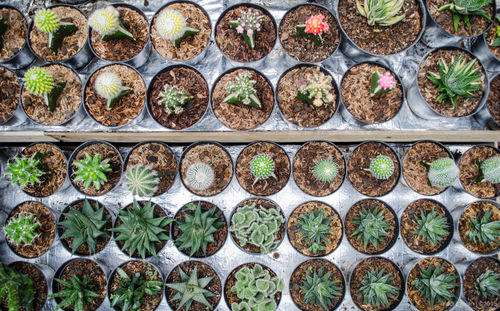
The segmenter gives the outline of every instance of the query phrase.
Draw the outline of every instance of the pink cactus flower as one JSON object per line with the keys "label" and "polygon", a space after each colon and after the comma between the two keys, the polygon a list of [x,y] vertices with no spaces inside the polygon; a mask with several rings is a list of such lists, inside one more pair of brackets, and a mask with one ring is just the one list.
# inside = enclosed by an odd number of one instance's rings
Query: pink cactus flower
{"label": "pink cactus flower", "polygon": [[318,14],[320,15],[314,15],[309,18],[306,22],[305,32],[317,35],[315,34],[322,34],[323,32],[327,32],[329,28],[329,26],[327,22],[323,21],[324,17],[322,14]]}
{"label": "pink cactus flower", "polygon": [[237,33],[242,34],[244,30],[242,26],[240,24],[236,29]]}
{"label": "pink cactus flower", "polygon": [[394,88],[395,82],[390,72],[385,72],[380,78],[378,82],[379,86],[383,89],[390,89]]}

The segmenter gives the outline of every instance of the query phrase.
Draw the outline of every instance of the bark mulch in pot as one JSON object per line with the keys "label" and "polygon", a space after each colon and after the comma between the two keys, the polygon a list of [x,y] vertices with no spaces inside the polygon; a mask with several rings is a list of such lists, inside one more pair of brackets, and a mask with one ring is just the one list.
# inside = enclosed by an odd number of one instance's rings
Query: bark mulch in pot
{"label": "bark mulch in pot", "polygon": [[67,81],[61,95],[58,99],[53,112],[50,112],[43,97],[31,94],[24,85],[22,88],[21,95],[21,103],[25,112],[28,116],[32,120],[43,125],[58,125],[69,120],[77,111],[81,104],[82,84],[80,79],[77,74],[68,67],[57,64],[50,64],[42,67],[47,70],[53,78],[55,82],[60,82]]}
{"label": "bark mulch in pot", "polygon": [[[400,82],[393,72],[382,66],[372,63],[363,63],[349,69],[342,80],[341,85],[341,94],[343,102],[346,108],[356,119],[369,123],[380,123],[385,122],[393,118],[401,108],[403,100],[403,90]],[[381,75],[386,72],[390,72],[392,77],[395,82],[395,88],[387,94],[377,97],[370,97],[371,83],[372,74],[377,70]]]}
{"label": "bark mulch in pot", "polygon": [[[18,261],[10,264],[9,267],[13,268],[18,271],[24,274],[27,274],[32,281],[34,293],[33,308],[32,310],[36,311],[40,311],[43,307],[47,299],[48,290],[47,281],[43,273],[34,265],[30,263]],[[8,310],[7,299],[4,299],[0,305],[0,309],[4,310]],[[24,307],[20,307],[17,311],[27,311]]]}
{"label": "bark mulch in pot", "polygon": [[11,71],[4,67],[0,67],[0,125],[8,120],[9,120],[16,110],[18,105],[18,101],[20,89],[20,85],[18,79],[15,74]]}
{"label": "bark mulch in pot", "polygon": [[[224,55],[233,60],[240,62],[253,62],[261,59],[271,52],[275,44],[276,38],[276,26],[272,16],[258,6],[242,5],[238,5],[230,8],[220,17],[215,29],[215,38],[218,46]],[[247,43],[241,34],[240,34],[230,25],[230,21],[236,21],[241,17],[241,13],[250,9],[257,12],[264,17],[261,23],[260,31],[256,31],[255,36],[255,47],[252,49]]]}
{"label": "bark mulch in pot", "polygon": [[[338,190],[341,186],[344,180],[346,169],[345,159],[341,151],[334,145],[328,142],[322,141],[317,141],[315,142],[311,142],[305,145],[298,150],[293,160],[293,177],[295,182],[300,189],[306,193],[315,196],[326,196]],[[338,171],[336,177],[330,182],[323,182],[317,179],[312,172],[317,162],[324,159],[328,159],[334,162],[337,166]]]}
{"label": "bark mulch in pot", "polygon": [[[443,29],[447,32],[454,35],[465,37],[477,36],[486,31],[491,22],[482,16],[476,15],[468,15],[470,21],[471,27],[467,26],[463,17],[461,17],[458,26],[457,31],[454,30],[453,13],[449,10],[438,11],[440,7],[453,1],[448,0],[428,0],[427,2],[430,14],[433,20]],[[481,10],[485,10],[489,17],[493,19],[495,5],[492,3],[483,6]]]}
{"label": "bark mulch in pot", "polygon": [[[390,192],[397,185],[400,175],[400,165],[398,157],[394,151],[388,146],[380,142],[373,141],[369,141],[358,146],[352,153],[348,162],[348,176],[351,183],[356,190],[365,195],[370,196],[382,196]],[[379,154],[389,157],[394,162],[394,172],[387,180],[377,179],[371,173],[362,169],[369,168],[371,160]]]}
{"label": "bark mulch in pot", "polygon": [[[295,8],[286,13],[279,25],[279,36],[281,44],[287,53],[294,58],[302,62],[309,62],[311,63],[320,62],[328,58],[337,48],[339,41],[339,31],[336,20],[333,16],[327,9],[313,5],[303,5]],[[320,14],[324,16],[324,21],[329,25],[329,30],[322,34],[323,43],[319,46],[315,45],[312,41],[304,37],[296,35],[296,25],[304,25],[309,17]]]}
{"label": "bark mulch in pot", "polygon": [[[460,277],[455,267],[448,261],[438,257],[429,257],[421,260],[412,268],[407,278],[407,294],[411,302],[418,310],[423,311],[429,310],[436,311],[443,311],[451,309],[455,304],[458,299],[458,296],[460,292]],[[427,270],[431,265],[435,267],[438,266],[442,266],[441,273],[456,275],[455,284],[454,289],[449,290],[454,293],[455,297],[454,301],[443,300],[442,302],[437,299],[432,307],[430,302],[421,296],[422,292],[417,289],[412,283],[415,279],[420,278],[421,269]]]}
{"label": "bark mulch in pot", "polygon": [[[290,242],[295,249],[306,256],[315,257],[328,255],[336,249],[342,240],[343,230],[342,220],[336,210],[327,204],[317,201],[310,201],[300,205],[293,211],[288,220],[287,232]],[[325,249],[314,252],[310,249],[312,243],[303,239],[303,233],[297,232],[300,228],[299,221],[304,214],[307,215],[319,211],[324,211],[325,213],[323,219],[330,217],[333,217],[328,226],[330,231],[325,235],[328,240],[328,244],[321,240],[321,244]]]}
{"label": "bark mulch in pot", "polygon": [[382,55],[394,54],[402,51],[408,48],[417,38],[422,27],[421,23],[423,18],[421,14],[421,9],[418,1],[414,0],[410,1],[404,1],[403,7],[398,15],[405,13],[406,15],[402,21],[390,26],[369,26],[365,17],[360,14],[357,9],[355,0],[340,0],[338,6],[339,23],[347,35],[356,45],[373,54]]}
{"label": "bark mulch in pot", "polygon": [[[382,257],[371,257],[364,260],[358,264],[352,273],[350,279],[350,292],[354,302],[359,308],[366,311],[387,310],[392,310],[399,304],[404,295],[404,278],[398,266],[391,261]],[[383,268],[384,274],[390,274],[392,278],[390,282],[391,285],[399,289],[399,295],[395,298],[388,297],[388,305],[387,309],[381,306],[372,305],[368,303],[364,303],[364,296],[363,291],[360,290],[361,286],[361,283],[368,272],[375,270],[381,271]]]}
{"label": "bark mulch in pot", "polygon": [[30,46],[34,53],[44,60],[53,62],[67,59],[77,54],[84,46],[88,37],[88,27],[87,18],[77,9],[67,6],[56,6],[49,9],[58,15],[61,21],[72,23],[78,28],[76,32],[71,35],[65,37],[57,54],[50,49],[48,45],[48,34],[41,31],[34,25],[31,26],[29,37]]}
{"label": "bark mulch in pot", "polygon": [[462,156],[458,165],[460,172],[459,178],[462,185],[468,193],[478,198],[486,199],[489,198],[494,198],[500,195],[500,183],[495,184],[486,180],[479,182],[475,180],[479,173],[479,167],[477,163],[494,156],[500,156],[500,152],[494,147],[483,145],[475,146],[466,151]]}
{"label": "bark mulch in pot", "polygon": [[493,271],[496,274],[500,274],[500,262],[494,258],[482,257],[476,260],[469,265],[466,270],[463,279],[463,287],[464,295],[468,304],[476,311],[496,311],[500,305],[500,296],[497,296],[489,294],[486,298],[480,293],[475,285],[479,276],[489,270]]}
{"label": "bark mulch in pot", "polygon": [[[151,25],[151,42],[158,53],[165,58],[170,60],[179,61],[187,60],[193,58],[201,53],[209,43],[211,35],[211,26],[209,18],[205,12],[198,6],[193,3],[185,2],[173,2],[162,8],[153,18]],[[165,40],[160,36],[156,27],[156,17],[165,10],[175,10],[181,13],[186,19],[186,26],[192,28],[199,29],[198,33],[187,37],[181,40],[178,48],[175,47],[170,40]]]}
{"label": "bark mulch in pot", "polygon": [[8,26],[6,31],[3,36],[3,46],[0,50],[0,62],[6,61],[10,59],[16,55],[23,47],[26,43],[27,31],[28,28],[26,20],[22,14],[17,10],[13,8],[7,7],[0,7],[0,18],[3,18],[4,22]]}
{"label": "bark mulch in pot", "polygon": [[[142,279],[149,281],[158,281],[163,282],[160,271],[152,265],[144,261],[137,260],[133,260],[125,263],[119,266],[128,276],[132,279],[136,273],[140,273]],[[162,299],[163,294],[161,290],[155,295],[152,295],[145,293],[143,297],[143,302],[138,310],[143,311],[151,311],[155,310],[160,303]],[[110,279],[109,284],[109,295],[114,294],[119,287],[119,283],[122,278],[115,270]],[[114,310],[120,310],[117,306]]]}
{"label": "bark mulch in pot", "polygon": [[[357,250],[362,253],[370,255],[380,254],[390,249],[397,239],[398,233],[398,219],[392,208],[384,202],[376,199],[365,199],[357,202],[349,209],[345,217],[344,223],[345,229],[345,234],[350,244]],[[358,239],[357,236],[352,235],[359,226],[358,224],[354,224],[353,221],[361,215],[363,206],[368,211],[373,211],[376,207],[378,212],[382,210],[384,211],[383,216],[384,220],[389,220],[385,223],[392,228],[386,230],[388,236],[382,237],[383,241],[378,240],[377,247],[375,247],[370,241],[365,250],[363,243],[363,238]]]}
{"label": "bark mulch in pot", "polygon": [[[236,176],[238,181],[242,188],[254,195],[266,196],[279,192],[286,184],[290,176],[290,161],[285,151],[279,146],[273,143],[267,142],[256,142],[249,145],[242,150],[238,156],[236,163]],[[266,154],[272,158],[274,162],[274,173],[276,178],[272,177],[272,176],[266,179],[261,179],[255,182],[255,178],[250,169],[250,163],[254,157],[261,154]]]}
{"label": "bark mulch in pot", "polygon": [[[453,235],[453,220],[451,216],[444,206],[436,201],[425,199],[421,199],[413,202],[404,210],[400,220],[400,229],[403,240],[410,249],[418,253],[426,255],[432,255],[446,248],[451,240]],[[434,209],[436,216],[444,216],[447,220],[447,235],[440,235],[441,239],[436,245],[434,245],[424,237],[413,233],[418,230],[418,226],[417,219],[421,219],[423,215],[422,215],[421,210],[428,214]]]}
{"label": "bark mulch in pot", "polygon": [[[211,242],[207,244],[206,253],[205,255],[201,248],[191,256],[190,255],[191,248],[180,250],[178,246],[178,250],[188,256],[197,258],[201,258],[210,256],[216,253],[224,244],[226,240],[228,229],[226,221],[223,213],[216,205],[209,202],[203,201],[197,201],[193,202],[190,202],[196,205],[200,204],[201,206],[202,213],[213,209],[217,209],[221,216],[216,220],[219,222],[223,222],[223,225],[218,228],[213,234],[215,242]],[[177,221],[172,224],[172,237],[175,242],[183,233],[178,224],[179,221],[184,222],[185,220],[185,214],[194,215],[194,211],[188,209],[186,204],[177,212],[175,218]]]}
{"label": "bark mulch in pot", "polygon": [[101,35],[91,28],[89,28],[90,36],[90,43],[93,50],[100,58],[112,61],[125,61],[132,58],[141,52],[149,39],[148,23],[145,17],[139,11],[127,6],[122,6],[118,5],[116,8],[120,14],[120,20],[125,28],[133,35],[136,40],[135,42],[129,39],[115,39],[107,41],[102,40],[102,35]]}
{"label": "bark mulch in pot", "polygon": [[[209,94],[207,82],[201,74],[193,68],[180,65],[167,68],[155,76],[150,86],[148,100],[148,106],[152,116],[158,123],[165,127],[178,130],[187,128],[193,125],[201,119],[207,110],[209,99]],[[183,106],[183,113],[169,115],[164,105],[160,103],[166,84],[176,86],[184,92],[195,97]]]}
{"label": "bark mulch in pot", "polygon": [[498,59],[500,59],[500,46],[491,46],[491,44],[497,37],[497,26],[500,26],[500,25],[499,21],[495,18],[492,17],[493,22],[494,21],[492,25],[489,29],[485,34],[485,40],[487,45],[491,51],[494,56]]}
{"label": "bark mulch in pot", "polygon": [[[233,163],[229,154],[221,145],[213,143],[199,143],[187,149],[183,154],[180,165],[180,172],[181,178],[185,187],[196,195],[205,196],[211,196],[222,192],[229,184],[233,175]],[[187,184],[185,180],[188,168],[197,162],[204,163],[210,165],[214,173],[214,179],[211,185],[207,189],[201,190],[197,190]]]}
{"label": "bark mulch in pot", "polygon": [[[480,103],[485,91],[484,90],[485,76],[484,71],[482,68],[476,73],[482,76],[477,80],[483,84],[483,89],[470,92],[476,97],[470,98],[466,98],[461,96],[457,96],[457,101],[458,107],[455,108],[447,98],[441,102],[436,102],[441,93],[437,91],[437,85],[430,81],[427,77],[429,72],[439,73],[439,61],[442,57],[446,64],[450,65],[453,56],[456,60],[459,56],[463,55],[467,63],[475,59],[472,55],[460,49],[440,49],[432,52],[421,62],[417,76],[418,82],[419,90],[424,99],[430,107],[434,109],[439,114],[450,117],[462,117],[472,114]],[[475,64],[475,67],[480,66],[479,64]]]}
{"label": "bark mulch in pot", "polygon": [[38,152],[44,155],[41,161],[41,169],[44,173],[42,176],[42,183],[29,186],[23,188],[23,191],[33,196],[39,197],[43,197],[51,195],[61,188],[66,179],[67,171],[67,166],[66,157],[58,147],[49,143],[36,143],[25,148],[22,152],[22,154],[29,158]]}
{"label": "bark mulch in pot", "polygon": [[490,244],[486,242],[480,242],[476,240],[479,243],[473,243],[470,238],[465,234],[472,229],[473,229],[472,220],[477,218],[478,216],[483,217],[486,212],[491,211],[490,221],[500,221],[500,210],[497,206],[492,203],[485,201],[477,201],[467,206],[462,213],[458,221],[458,229],[461,241],[466,248],[473,252],[481,254],[487,254],[496,252],[500,247],[500,242]]}
{"label": "bark mulch in pot", "polygon": [[422,141],[414,144],[408,149],[404,156],[402,165],[403,171],[403,177],[410,188],[420,194],[425,195],[435,195],[441,193],[447,189],[447,187],[435,187],[430,185],[428,179],[428,170],[421,162],[431,163],[438,159],[448,157],[446,158],[451,158],[449,151],[443,146],[438,143],[431,141]]}
{"label": "bark mulch in pot", "polygon": [[[493,119],[499,124],[500,124],[500,74],[499,74],[491,81],[489,95],[487,101],[487,107]],[[500,53],[500,47],[498,47],[499,51],[499,55]]]}
{"label": "bark mulch in pot", "polygon": [[301,310],[308,311],[324,310],[323,307],[315,303],[305,303],[304,299],[305,295],[304,291],[301,288],[306,281],[306,276],[308,271],[318,271],[323,268],[324,274],[331,273],[329,280],[335,282],[337,286],[341,288],[342,295],[329,299],[327,298],[331,303],[331,306],[329,310],[335,310],[341,303],[345,294],[345,282],[341,271],[335,264],[323,259],[312,259],[304,262],[296,268],[291,276],[289,285],[292,298],[294,302]]}
{"label": "bark mulch in pot", "polygon": [[334,80],[332,76],[331,88],[333,89],[329,93],[333,95],[333,100],[328,103],[323,103],[320,108],[296,98],[298,90],[302,85],[307,85],[308,81],[321,73],[331,77],[328,72],[320,67],[300,65],[288,71],[280,79],[277,88],[277,100],[280,110],[288,121],[303,127],[316,127],[328,121],[334,114],[337,108],[337,100],[338,96]]}
{"label": "bark mulch in pot", "polygon": [[16,217],[21,213],[26,216],[35,215],[35,219],[40,223],[39,227],[35,231],[37,235],[30,244],[21,244],[17,245],[6,239],[8,244],[12,251],[21,256],[28,258],[34,258],[46,253],[52,244],[54,239],[56,227],[54,222],[54,218],[50,210],[46,206],[39,202],[31,201],[27,201],[20,204],[11,211],[5,223],[8,224],[11,218]]}
{"label": "bark mulch in pot", "polygon": [[[114,64],[103,67],[94,72],[86,84],[84,95],[84,103],[87,111],[92,118],[99,123],[105,126],[112,127],[116,127],[124,125],[132,121],[140,115],[144,107],[146,96],[146,86],[140,74],[135,70],[127,66],[119,64]],[[94,87],[97,76],[104,72],[111,72],[117,74],[121,80],[123,86],[131,88],[133,90],[116,102],[112,109],[108,109],[106,105],[106,99],[98,95]]]}
{"label": "bark mulch in pot", "polygon": [[[269,117],[273,109],[274,103],[274,94],[273,89],[269,81],[261,73],[249,68],[236,68],[225,73],[217,79],[212,91],[211,101],[214,114],[225,126],[235,130],[248,130],[253,129],[263,124]],[[254,86],[257,95],[262,105],[260,109],[248,105],[238,104],[232,104],[223,102],[225,98],[229,95],[226,90],[225,86],[227,82],[234,81],[240,73],[245,71],[250,71],[252,75],[251,80],[257,81]]]}
{"label": "bark mulch in pot", "polygon": [[[214,277],[205,288],[207,290],[216,295],[207,299],[212,308],[210,308],[198,302],[193,301],[190,310],[203,311],[207,311],[214,310],[220,300],[222,293],[222,284],[217,274],[213,268],[203,262],[197,261],[188,261],[181,263],[171,271],[166,281],[167,284],[172,283],[180,283],[181,279],[179,271],[179,267],[188,275],[190,276],[196,266],[197,270],[198,279],[208,277]],[[173,310],[186,311],[185,306],[179,309],[180,300],[172,300],[177,293],[178,292],[165,285],[165,293],[166,299],[169,305]]]}
{"label": "bark mulch in pot", "polygon": [[[73,160],[70,164],[70,178],[73,185],[78,190],[84,194],[93,196],[102,195],[112,190],[117,185],[120,180],[122,171],[122,160],[120,154],[111,146],[104,143],[96,142],[85,146],[77,151],[77,153],[73,156]],[[95,154],[100,154],[103,161],[107,159],[112,171],[105,173],[108,181],[102,185],[100,190],[96,190],[93,185],[86,189],[83,186],[83,181],[76,183],[73,180],[74,173],[78,170],[74,164],[75,161],[80,161],[85,159],[86,152],[93,158]]]}

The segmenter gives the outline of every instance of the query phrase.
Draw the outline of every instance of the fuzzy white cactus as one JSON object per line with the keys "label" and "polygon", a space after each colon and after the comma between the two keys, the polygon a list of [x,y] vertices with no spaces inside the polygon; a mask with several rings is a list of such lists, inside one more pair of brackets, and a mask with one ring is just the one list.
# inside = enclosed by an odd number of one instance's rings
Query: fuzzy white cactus
{"label": "fuzzy white cactus", "polygon": [[92,14],[89,18],[89,24],[91,28],[97,32],[102,35],[102,40],[106,41],[114,39],[127,38],[133,41],[135,41],[134,37],[129,31],[125,29],[120,20],[120,13],[116,8],[112,6],[108,6],[108,7],[96,10]]}
{"label": "fuzzy white cactus", "polygon": [[428,167],[428,180],[430,185],[434,187],[446,187],[450,186],[455,183],[459,176],[459,169],[452,158],[441,158],[436,160],[430,164],[424,162],[420,162]]}
{"label": "fuzzy white cactus", "polygon": [[493,156],[483,161],[478,163],[479,169],[480,167],[480,172],[477,178],[477,182],[481,182],[485,180],[488,181],[492,183],[500,183],[500,156]]}
{"label": "fuzzy white cactus", "polygon": [[214,181],[215,175],[214,171],[210,165],[202,162],[197,162],[190,165],[187,170],[186,174],[185,183],[192,188],[199,191],[208,189],[212,185]]}
{"label": "fuzzy white cactus", "polygon": [[106,71],[98,75],[95,81],[94,87],[97,93],[102,97],[106,99],[107,103],[107,108],[111,109],[118,100],[125,95],[132,91],[132,89],[128,87],[123,86],[120,78],[116,73]]}
{"label": "fuzzy white cactus", "polygon": [[156,19],[156,23],[155,24],[159,34],[163,39],[171,41],[176,48],[179,47],[180,41],[186,37],[198,33],[200,30],[193,28],[187,26],[185,17],[179,12],[175,10],[170,9],[166,9],[161,11],[161,12]]}

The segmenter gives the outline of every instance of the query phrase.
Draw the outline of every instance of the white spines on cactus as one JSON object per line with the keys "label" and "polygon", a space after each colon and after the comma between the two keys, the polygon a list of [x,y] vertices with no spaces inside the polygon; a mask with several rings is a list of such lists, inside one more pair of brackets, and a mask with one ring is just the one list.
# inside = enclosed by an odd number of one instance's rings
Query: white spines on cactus
{"label": "white spines on cactus", "polygon": [[43,9],[37,11],[35,15],[34,22],[35,26],[41,31],[48,34],[48,45],[51,50],[57,55],[58,51],[62,44],[63,39],[67,36],[74,34],[78,29],[78,27],[71,23],[66,22],[62,22],[55,12],[49,9]]}
{"label": "white spines on cactus", "polygon": [[112,72],[107,72],[105,71],[97,76],[94,86],[95,89],[98,94],[99,95],[107,100],[107,106],[110,110],[118,100],[125,95],[129,93],[133,89],[123,86],[120,77],[116,74]]}
{"label": "white spines on cactus", "polygon": [[480,169],[483,175],[483,180],[486,180],[492,183],[500,183],[500,156],[493,156],[483,161],[480,165]]}
{"label": "white spines on cactus", "polygon": [[338,168],[336,164],[332,160],[328,159],[321,159],[315,164],[313,169],[312,172],[315,177],[315,178],[324,183],[330,182],[334,180],[338,173]]}
{"label": "white spines on cactus", "polygon": [[232,104],[236,104],[238,103],[251,106],[256,108],[261,109],[261,103],[257,95],[257,91],[255,88],[256,81],[251,79],[253,74],[249,71],[246,70],[239,73],[237,77],[233,80],[229,81],[225,84],[227,95],[223,102]]}
{"label": "white spines on cactus", "polygon": [[264,154],[260,154],[255,156],[254,156],[250,162],[250,172],[255,176],[254,184],[261,180],[266,179],[270,177],[277,178],[274,172],[275,168],[275,163],[271,156]]}
{"label": "white spines on cactus", "polygon": [[98,33],[103,36],[102,39],[106,41],[113,39],[127,38],[131,40],[135,41],[135,39],[131,33],[124,28],[120,20],[120,13],[115,7],[111,6],[107,6],[106,8],[99,9],[93,12],[89,18],[89,26]]}
{"label": "white spines on cactus", "polygon": [[152,168],[148,165],[137,164],[130,167],[127,171],[125,175],[126,181],[127,186],[131,191],[133,195],[142,196],[148,196],[154,194],[158,189],[158,185],[160,180],[158,177],[158,172]]}
{"label": "white spines on cactus", "polygon": [[370,167],[367,169],[363,169],[363,170],[371,172],[372,175],[376,178],[381,180],[385,180],[389,179],[392,175],[394,171],[394,164],[392,160],[388,157],[384,155],[377,155],[376,157],[372,159],[370,163]]}
{"label": "white spines on cactus", "polygon": [[431,186],[438,187],[446,187],[450,186],[455,183],[458,178],[459,174],[459,169],[455,163],[453,159],[447,157],[438,159],[431,163],[428,170],[428,179]]}
{"label": "white spines on cactus", "polygon": [[184,111],[183,106],[187,103],[194,98],[191,94],[185,93],[180,89],[176,85],[172,86],[165,83],[164,90],[161,94],[161,98],[159,103],[165,105],[166,110],[168,115],[176,114],[180,114]]}
{"label": "white spines on cactus", "polygon": [[186,172],[185,183],[192,188],[199,191],[208,189],[213,183],[215,178],[215,174],[214,171],[210,165],[202,162],[198,162],[191,164],[188,168]]}
{"label": "white spines on cactus", "polygon": [[199,32],[199,30],[187,26],[185,17],[178,11],[170,9],[165,9],[160,13],[156,19],[156,24],[155,24],[159,34],[163,39],[171,41],[175,47],[178,47],[181,40],[187,36],[195,34]]}
{"label": "white spines on cactus", "polygon": [[49,111],[54,112],[57,100],[61,94],[66,84],[65,81],[55,83],[52,76],[46,69],[39,67],[32,67],[25,73],[24,80],[24,84],[28,90],[31,94],[43,97],[48,107]]}

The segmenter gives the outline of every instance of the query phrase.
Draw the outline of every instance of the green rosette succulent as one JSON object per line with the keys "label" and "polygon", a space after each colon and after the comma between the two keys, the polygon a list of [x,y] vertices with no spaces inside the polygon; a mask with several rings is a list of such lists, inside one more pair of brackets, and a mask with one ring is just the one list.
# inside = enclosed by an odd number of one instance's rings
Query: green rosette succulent
{"label": "green rosette succulent", "polygon": [[431,211],[427,213],[424,209],[420,209],[420,216],[418,216],[412,221],[417,225],[417,230],[411,232],[424,239],[429,243],[433,245],[437,245],[439,243],[449,234],[448,229],[449,226],[447,218],[441,214],[437,214],[434,206]]}
{"label": "green rosette succulent", "polygon": [[74,24],[66,22],[62,22],[55,12],[49,9],[41,9],[36,12],[34,20],[34,25],[41,31],[48,34],[48,46],[56,55],[61,47],[63,41],[65,37],[69,36],[75,33],[79,29]]}
{"label": "green rosette succulent", "polygon": [[490,297],[496,296],[500,296],[500,273],[495,273],[492,269],[487,269],[486,271],[480,274],[477,278],[474,283],[478,295],[480,295],[486,299]]}
{"label": "green rosette succulent", "polygon": [[308,246],[310,251],[314,254],[326,249],[326,247],[329,243],[329,237],[332,236],[334,229],[330,224],[335,216],[326,217],[326,211],[323,209],[319,210],[315,209],[308,212],[304,211],[298,219],[296,233],[301,234],[301,239],[305,241],[305,245]]}
{"label": "green rosette succulent", "polygon": [[483,17],[490,21],[492,21],[487,12],[482,8],[486,6],[493,3],[493,0],[452,0],[451,2],[444,5],[439,8],[438,11],[449,10],[453,13],[453,18],[454,30],[457,31],[459,22],[462,17],[469,28],[472,26],[469,19],[469,15],[478,15]]}
{"label": "green rosette succulent", "polygon": [[54,83],[53,78],[49,72],[45,69],[41,67],[32,67],[25,73],[24,78],[24,84],[29,92],[34,95],[43,97],[46,104],[50,112],[54,112],[58,98],[61,96],[63,90],[66,85],[67,81],[55,82]]}
{"label": "green rosette succulent", "polygon": [[91,303],[93,298],[96,298],[100,296],[99,294],[92,290],[96,286],[90,282],[91,280],[89,275],[82,280],[78,275],[74,274],[71,276],[71,280],[64,280],[57,278],[53,279],[66,288],[56,293],[49,295],[48,298],[60,298],[63,300],[51,311],[63,310],[71,306],[74,311],[84,311],[84,306]]}
{"label": "green rosette succulent", "polygon": [[74,183],[83,182],[83,186],[86,190],[92,185],[98,192],[101,188],[101,186],[108,182],[107,177],[105,173],[112,171],[108,159],[102,160],[102,156],[100,154],[96,154],[92,157],[89,153],[85,153],[85,158],[79,161],[74,161],[73,164],[76,168],[74,173],[76,177],[73,179]]}
{"label": "green rosette succulent", "polygon": [[470,224],[469,230],[465,234],[472,243],[477,244],[484,243],[488,243],[492,248],[496,245],[500,244],[500,220],[495,221],[491,220],[492,212],[493,211],[489,210],[483,214],[478,214],[476,218],[472,218]]}
{"label": "green rosette succulent", "polygon": [[27,158],[24,154],[21,157],[15,156],[12,161],[8,163],[8,169],[5,173],[6,177],[7,177],[11,180],[12,184],[16,185],[23,189],[29,186],[33,186],[37,184],[41,184],[42,182],[41,178],[45,173],[42,168],[41,162],[45,155],[39,152],[35,152],[31,157]]}
{"label": "green rosette succulent", "polygon": [[11,217],[6,225],[3,229],[5,233],[7,239],[12,243],[18,245],[24,244],[25,245],[30,245],[35,238],[39,236],[37,230],[40,225],[38,218],[33,214],[26,215],[20,212],[16,217]]}
{"label": "green rosette succulent", "polygon": [[28,274],[24,274],[9,266],[0,263],[0,302],[3,302],[8,307],[8,311],[17,311],[22,308],[28,311],[34,310],[35,291],[33,286],[33,282]]}
{"label": "green rosette succulent", "polygon": [[363,294],[363,303],[380,308],[389,308],[389,299],[397,299],[399,293],[399,289],[391,284],[394,278],[390,273],[384,274],[384,268],[380,269],[373,269],[369,271],[365,271],[365,273],[361,282],[360,290]]}
{"label": "green rosette succulent", "polygon": [[340,282],[336,280],[331,280],[332,274],[330,270],[325,274],[323,268],[317,269],[310,268],[306,270],[305,278],[302,282],[301,290],[303,294],[304,303],[310,306],[319,306],[322,310],[328,311],[334,307],[332,302],[335,298],[343,295],[343,293]]}
{"label": "green rosette succulent", "polygon": [[[380,26],[390,26],[395,24],[399,22],[405,18],[405,13],[397,15],[403,6],[405,0],[364,0],[363,4],[358,0],[356,0],[356,7],[358,11],[361,15],[367,19],[368,25],[373,26],[376,24]],[[376,31],[379,32],[380,30]]]}
{"label": "green rosette succulent", "polygon": [[442,272],[443,265],[436,265],[430,264],[427,269],[420,267],[420,273],[417,278],[413,280],[411,284],[416,287],[419,292],[420,296],[424,298],[428,302],[432,308],[437,301],[441,303],[448,301],[452,302],[456,298],[454,290],[457,286],[457,281],[458,275],[455,273],[446,273]]}
{"label": "green rosette succulent", "polygon": [[93,12],[90,16],[88,22],[90,27],[102,36],[102,40],[107,41],[115,39],[129,39],[135,42],[136,40],[133,35],[124,27],[120,19],[120,13],[115,7],[111,6],[107,6],[106,8],[98,9]]}
{"label": "green rosette succulent", "polygon": [[385,209],[383,208],[376,207],[372,209],[367,209],[361,205],[361,211],[360,215],[354,218],[353,223],[358,226],[355,231],[351,235],[352,237],[356,237],[356,240],[362,239],[364,249],[366,249],[370,242],[376,249],[378,247],[378,243],[384,241],[384,237],[389,237],[389,231],[395,228],[387,223],[391,220],[384,218]]}
{"label": "green rosette succulent", "polygon": [[252,72],[246,70],[239,73],[237,77],[234,80],[230,81],[225,84],[226,91],[228,95],[224,98],[223,102],[231,104],[241,104],[250,106],[261,110],[261,103],[258,97],[257,92],[254,86],[256,84],[256,80],[251,80],[252,76]]}

